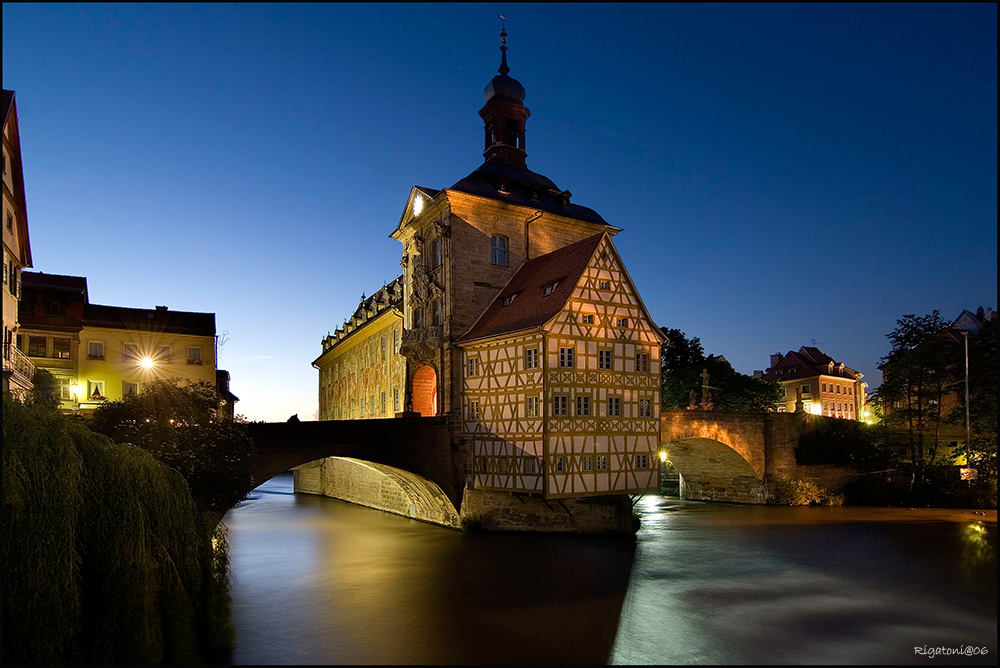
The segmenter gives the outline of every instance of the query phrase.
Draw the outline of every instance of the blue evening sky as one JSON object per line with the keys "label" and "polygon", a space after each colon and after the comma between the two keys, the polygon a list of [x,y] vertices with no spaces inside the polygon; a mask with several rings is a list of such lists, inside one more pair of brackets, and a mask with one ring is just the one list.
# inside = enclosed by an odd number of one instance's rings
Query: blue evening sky
{"label": "blue evening sky", "polygon": [[614,240],[656,324],[680,329],[745,373],[767,368],[770,354],[812,345],[863,373],[872,390],[882,382],[877,366],[898,317],[940,310],[946,320],[979,306],[997,308],[997,8],[995,4],[735,4],[375,4],[71,5],[3,4],[3,86],[17,94],[34,271],[87,277],[92,303],[216,313],[218,332],[228,332],[219,367],[230,370],[239,412],[254,420],[314,419],[317,407],[317,372],[309,365],[321,352],[320,341],[354,311],[361,296],[398,276],[401,246],[390,237],[412,185],[447,188],[482,164],[482,91],[499,67],[499,11],[507,16],[509,66],[526,92],[528,165],[623,230]]}

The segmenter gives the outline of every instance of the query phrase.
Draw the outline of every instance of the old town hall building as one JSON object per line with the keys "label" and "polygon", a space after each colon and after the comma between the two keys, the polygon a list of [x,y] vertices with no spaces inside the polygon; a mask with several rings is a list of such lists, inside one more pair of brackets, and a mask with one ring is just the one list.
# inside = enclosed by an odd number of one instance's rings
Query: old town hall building
{"label": "old town hall building", "polygon": [[501,67],[485,89],[485,103],[479,113],[485,124],[484,164],[444,190],[413,186],[392,237],[402,243],[402,275],[364,300],[344,327],[322,341],[322,354],[312,363],[319,371],[319,419],[391,418],[406,413],[448,416],[454,440],[467,452],[467,484],[478,489],[528,493],[550,499],[616,494],[655,488],[659,480],[659,353],[663,337],[647,312],[611,238],[620,231],[594,211],[571,201],[571,193],[526,166],[525,125],[529,115],[523,86],[508,74],[504,32]]}

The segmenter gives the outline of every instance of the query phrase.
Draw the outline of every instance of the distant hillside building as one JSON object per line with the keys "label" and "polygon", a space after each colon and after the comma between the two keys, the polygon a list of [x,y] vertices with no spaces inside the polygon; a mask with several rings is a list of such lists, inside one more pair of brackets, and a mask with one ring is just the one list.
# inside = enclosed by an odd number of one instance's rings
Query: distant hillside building
{"label": "distant hillside building", "polygon": [[18,396],[26,395],[32,388],[33,364],[15,345],[15,337],[19,329],[18,299],[21,293],[21,272],[32,265],[18,123],[14,91],[2,90],[4,121],[2,158],[3,204],[3,272],[2,276],[3,356],[2,389]]}
{"label": "distant hillside building", "polygon": [[785,400],[777,406],[778,412],[793,412],[797,410],[838,418],[857,420],[863,415],[867,384],[862,381],[863,374],[830,357],[815,347],[802,346],[798,351],[790,351],[784,355],[777,353],[771,355],[770,367],[759,375],[765,379],[779,382],[785,390]]}
{"label": "distant hillside building", "polygon": [[479,112],[485,126],[484,164],[444,190],[413,186],[392,237],[401,243],[403,275],[363,302],[344,327],[322,341],[323,352],[313,363],[319,370],[320,419],[389,417],[407,410],[426,416],[448,415],[455,442],[468,449],[466,477],[475,488],[536,494],[548,498],[620,494],[659,486],[659,352],[664,338],[649,316],[611,240],[621,229],[610,225],[593,210],[571,202],[571,193],[526,167],[524,87],[509,76],[504,43],[500,71],[485,88],[485,104]]}
{"label": "distant hillside building", "polygon": [[231,414],[236,397],[228,389],[228,372],[216,370],[216,326],[214,313],[171,311],[164,305],[151,310],[93,304],[89,302],[86,278],[25,271],[22,275],[21,328],[17,336],[17,346],[36,366],[51,372],[60,385],[61,410],[87,415],[104,402],[140,393],[145,383],[157,378],[176,378],[183,382],[205,381],[216,385],[220,392],[223,414]]}

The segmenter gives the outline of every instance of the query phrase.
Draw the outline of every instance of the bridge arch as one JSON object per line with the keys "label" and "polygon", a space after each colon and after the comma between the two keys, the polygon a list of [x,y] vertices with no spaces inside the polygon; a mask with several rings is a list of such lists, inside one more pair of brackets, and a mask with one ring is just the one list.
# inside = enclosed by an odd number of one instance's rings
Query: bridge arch
{"label": "bridge arch", "polygon": [[437,484],[417,474],[384,464],[347,457],[331,457],[305,464],[294,469],[296,491],[329,496],[368,507],[440,525],[456,528],[460,525],[459,514],[448,497]]}
{"label": "bridge arch", "polygon": [[762,504],[766,499],[766,490],[762,480],[748,461],[728,444],[707,437],[686,437],[662,444],[669,460],[680,474],[681,482],[680,496],[686,499],[712,501],[726,501],[743,503]]}

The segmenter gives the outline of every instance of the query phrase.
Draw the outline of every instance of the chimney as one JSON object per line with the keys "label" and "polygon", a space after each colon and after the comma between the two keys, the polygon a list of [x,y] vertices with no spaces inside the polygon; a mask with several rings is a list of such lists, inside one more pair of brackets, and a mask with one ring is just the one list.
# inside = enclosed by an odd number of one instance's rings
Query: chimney
{"label": "chimney", "polygon": [[782,353],[775,353],[770,356],[770,366],[772,369],[781,361],[782,357]]}
{"label": "chimney", "polygon": [[168,310],[168,306],[163,306],[157,305],[154,309],[158,312],[164,312]]}

